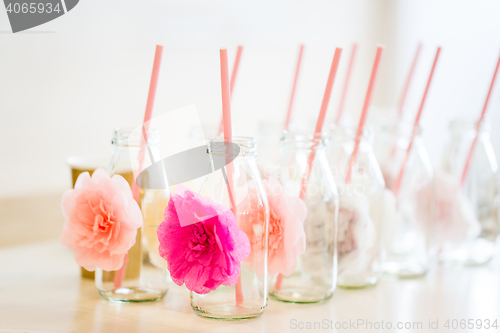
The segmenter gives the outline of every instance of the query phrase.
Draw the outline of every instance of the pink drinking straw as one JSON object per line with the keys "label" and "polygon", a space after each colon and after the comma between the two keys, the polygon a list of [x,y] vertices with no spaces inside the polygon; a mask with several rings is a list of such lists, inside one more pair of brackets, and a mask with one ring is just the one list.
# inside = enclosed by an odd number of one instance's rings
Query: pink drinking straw
{"label": "pink drinking straw", "polygon": [[236,78],[236,75],[238,71],[240,61],[243,48],[243,46],[238,46],[237,51],[237,53],[233,67],[232,72],[230,84],[230,89],[231,95],[233,91]]}
{"label": "pink drinking straw", "polygon": [[[236,78],[236,77],[238,70],[242,52],[243,48],[243,46],[238,46],[237,52],[231,76],[230,85],[230,94],[232,95]],[[221,119],[220,125],[218,133],[219,135],[222,134],[223,130],[224,119]]]}
{"label": "pink drinking straw", "polygon": [[359,147],[360,141],[363,131],[364,125],[371,100],[378,70],[384,46],[378,46],[377,49],[375,59],[372,70],[368,87],[363,107],[355,138],[355,143],[352,155],[351,156],[349,162],[345,180],[346,184],[349,184],[351,179],[352,170],[356,161],[356,158]]}
{"label": "pink drinking straw", "polygon": [[[151,78],[144,119],[143,122],[143,133],[147,133],[149,126],[149,122],[151,118],[154,104],[155,96],[159,74],[161,63],[163,48],[161,45],[156,45],[154,61]],[[123,265],[119,270],[115,272],[114,285],[115,288],[120,288],[124,280],[128,259],[128,252],[125,256]],[[140,151],[138,156],[139,164],[138,170],[141,170],[143,162],[146,146],[146,137],[141,137]],[[135,201],[139,204],[139,187],[136,183],[135,178],[132,181],[132,194]]]}
{"label": "pink drinking straw", "polygon": [[[320,135],[322,130],[333,86],[341,55],[342,49],[336,47],[333,59],[322,103],[318,117],[314,133],[314,138]],[[307,182],[309,178],[312,167],[312,163],[314,159],[315,155],[314,147],[309,155],[307,163],[306,170],[302,179],[300,195],[299,194],[300,199],[304,200],[305,194],[307,187]],[[278,274],[275,286],[275,290],[280,290],[283,277],[283,274]]]}
{"label": "pink drinking straw", "polygon": [[304,47],[303,43],[301,46],[300,44],[299,54],[297,62],[295,74],[291,93],[288,109],[285,121],[284,130],[288,130],[289,123],[291,119],[291,113],[293,105],[296,88],[297,83],[300,69],[301,63]]}
{"label": "pink drinking straw", "polygon": [[[220,51],[221,81],[222,105],[223,117],[224,141],[227,142],[232,142],[231,108],[230,103],[230,86],[228,78],[228,67],[227,48],[221,48]],[[231,189],[232,182],[233,166],[231,162],[227,166],[227,178],[226,176],[228,193],[231,203],[233,212],[236,218],[237,214],[236,207]],[[238,306],[243,303],[243,295],[241,281],[241,273],[235,286],[236,298],[236,305]],[[226,147],[226,158],[228,158],[227,154],[231,147]]]}
{"label": "pink drinking straw", "polygon": [[416,130],[418,126],[429,89],[434,73],[439,56],[441,51],[441,47],[438,47],[436,53],[432,67],[422,99],[419,109],[416,116],[411,136],[409,144],[404,158],[402,164],[401,169],[393,187],[393,194],[397,197],[408,160],[414,140]]}
{"label": "pink drinking straw", "polygon": [[[419,42],[416,52],[407,78],[405,82],[400,100],[398,106],[398,121],[402,121],[401,120],[403,116],[403,111],[405,102],[411,81],[412,81],[413,76],[420,53],[422,46],[421,42],[420,44]],[[390,154],[390,158],[393,159],[397,149],[397,147],[396,143],[395,143],[392,148]]]}
{"label": "pink drinking straw", "polygon": [[352,46],[352,48],[351,55],[349,60],[348,67],[345,79],[340,101],[339,106],[336,117],[335,122],[338,125],[342,116],[344,110],[344,106],[347,93],[350,79],[353,65],[357,49],[357,45],[355,42]]}
{"label": "pink drinking straw", "polygon": [[[336,74],[341,55],[342,49],[340,48],[336,48],[333,59],[322,103],[318,117],[314,133],[314,136],[320,135],[323,127],[324,121],[330,98]],[[307,182],[310,175],[313,159],[314,161],[315,153],[313,149],[309,156],[306,171],[303,177],[300,195],[300,199],[304,199],[307,186]]]}
{"label": "pink drinking straw", "polygon": [[402,94],[398,105],[398,115],[399,119],[401,119],[403,114],[403,110],[408,91],[413,77],[416,66],[417,63],[421,52],[422,44],[423,43],[419,43],[409,72],[404,85],[403,88]]}
{"label": "pink drinking straw", "polygon": [[[232,123],[231,125],[230,87],[228,79],[228,71],[227,48],[221,48],[220,51],[221,77],[221,82],[222,108],[223,114],[224,142],[232,142]],[[230,180],[232,179],[231,174],[228,180],[227,186],[232,206],[235,214],[236,207],[232,193],[231,188]],[[232,166],[228,166],[228,174],[232,173]],[[226,147],[226,150],[229,150],[229,147]]]}
{"label": "pink drinking straw", "polygon": [[492,79],[489,90],[488,91],[483,109],[479,119],[476,124],[476,131],[474,139],[469,151],[467,159],[464,168],[461,179],[461,186],[463,187],[465,183],[466,176],[469,169],[475,146],[477,142],[478,137],[481,124],[484,118],[489,101],[496,77],[500,64],[500,57],[499,57]]}

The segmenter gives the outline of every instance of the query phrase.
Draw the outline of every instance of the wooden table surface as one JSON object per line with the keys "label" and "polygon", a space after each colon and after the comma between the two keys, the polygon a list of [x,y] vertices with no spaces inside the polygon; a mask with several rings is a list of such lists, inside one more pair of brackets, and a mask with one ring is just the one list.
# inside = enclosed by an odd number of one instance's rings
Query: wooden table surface
{"label": "wooden table surface", "polygon": [[[227,322],[204,319],[195,315],[189,304],[189,294],[186,288],[172,285],[163,300],[151,303],[133,304],[110,303],[99,297],[92,281],[81,279],[71,253],[54,240],[0,249],[0,332],[219,332],[346,332],[477,332],[478,330],[444,328],[447,319],[467,320],[488,319],[492,322],[497,319],[500,326],[500,260],[496,259],[486,267],[459,269],[449,269],[436,265],[426,278],[400,281],[384,280],[373,288],[361,290],[337,290],[332,299],[325,303],[306,305],[288,304],[270,300],[267,309],[260,318],[246,321]],[[394,329],[399,322],[403,325],[418,325],[410,329]],[[438,329],[429,329],[429,321],[434,323],[438,320]],[[392,330],[380,330],[381,321],[386,329],[389,323],[393,326]],[[495,332],[499,329],[490,328],[479,332]],[[367,326],[366,321],[371,322],[373,329]],[[356,328],[353,323],[361,323]]]}

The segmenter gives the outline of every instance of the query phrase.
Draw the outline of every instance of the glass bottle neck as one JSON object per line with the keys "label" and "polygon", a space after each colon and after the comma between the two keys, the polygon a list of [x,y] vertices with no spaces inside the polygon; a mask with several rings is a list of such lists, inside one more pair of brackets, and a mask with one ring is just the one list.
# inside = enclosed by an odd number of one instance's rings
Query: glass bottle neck
{"label": "glass bottle neck", "polygon": [[160,140],[159,130],[148,130],[147,134],[147,138],[143,138],[143,133],[140,128],[136,129],[128,128],[115,128],[111,142],[114,147],[133,148],[140,148],[141,144],[147,141],[148,146],[159,146]]}
{"label": "glass bottle neck", "polygon": [[281,140],[282,148],[286,151],[318,151],[324,149],[326,137],[322,134],[309,134],[295,133],[287,131],[284,131]]}
{"label": "glass bottle neck", "polygon": [[382,130],[387,136],[396,140],[402,140],[409,141],[413,137],[416,139],[422,137],[422,130],[421,126],[414,127],[414,124],[406,123],[401,122],[401,123],[393,125],[389,125],[382,128]]}
{"label": "glass bottle neck", "polygon": [[209,145],[209,153],[215,155],[222,155],[227,154],[227,149],[229,149],[231,154],[236,154],[240,157],[255,157],[257,153],[257,146],[254,137],[241,137],[237,136],[233,137],[230,142],[225,141],[223,137],[218,136],[210,138]]}
{"label": "glass bottle neck", "polygon": [[[471,135],[475,136],[477,131],[476,127],[477,123],[471,121],[467,121],[462,119],[458,119],[451,121],[449,126],[452,137],[458,138],[464,135]],[[488,121],[483,121],[479,127],[479,135],[488,135],[490,130],[490,125]]]}
{"label": "glass bottle neck", "polygon": [[[329,130],[328,137],[326,141],[327,146],[341,146],[354,143],[356,136],[356,132],[352,127],[338,126],[332,125]],[[372,127],[366,126],[363,131],[359,138],[360,144],[367,147],[372,147],[373,143],[373,136],[374,138]]]}

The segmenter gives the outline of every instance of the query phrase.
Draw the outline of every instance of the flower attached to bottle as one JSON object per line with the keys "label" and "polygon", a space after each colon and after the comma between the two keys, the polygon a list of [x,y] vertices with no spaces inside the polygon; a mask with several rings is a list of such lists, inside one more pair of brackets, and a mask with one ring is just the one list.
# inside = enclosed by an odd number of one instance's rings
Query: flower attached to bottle
{"label": "flower attached to bottle", "polygon": [[[481,231],[481,226],[476,216],[472,203],[465,195],[460,186],[460,184],[452,175],[437,169],[435,172],[435,179],[436,185],[435,190],[436,200],[436,242],[438,246],[443,246],[448,242],[459,244],[463,242],[477,238]],[[424,207],[425,201],[429,202],[433,197],[428,189],[426,194],[423,190],[419,200],[419,208]],[[423,216],[429,221],[433,219],[428,212],[428,216]],[[428,209],[426,210],[432,212],[432,210]]]}
{"label": "flower attached to bottle", "polygon": [[340,256],[346,255],[354,251],[367,249],[374,245],[375,238],[375,227],[370,215],[370,203],[368,198],[363,194],[346,194],[349,193],[356,193],[353,189],[341,196],[339,201],[338,230],[337,249]]}
{"label": "flower attached to bottle", "polygon": [[[165,219],[157,229],[158,238],[160,243],[159,250],[160,254],[167,262],[167,266],[173,281],[178,285],[185,284],[188,289],[199,294],[205,294],[217,288],[221,285],[232,286],[236,284],[240,274],[240,263],[246,259],[250,252],[250,245],[247,235],[238,228],[235,216],[230,209],[211,200],[203,197],[189,190],[182,185],[178,185],[176,191],[172,196],[165,211]],[[198,223],[181,224],[180,218],[191,221],[198,219]]]}
{"label": "flower attached to bottle", "polygon": [[91,177],[88,172],[81,173],[75,184],[74,189],[66,191],[63,195],[61,202],[62,212],[65,220],[60,242],[74,252],[76,263],[88,270],[93,271],[98,267],[107,271],[112,271],[120,269],[129,250],[135,243],[137,231],[143,224],[143,218],[139,206],[133,198],[130,187],[126,180],[120,175],[109,176],[104,169],[98,168]]}
{"label": "flower attached to bottle", "polygon": [[[269,257],[268,272],[270,276],[280,273],[286,276],[292,274],[296,267],[297,261],[297,257],[305,252],[306,244],[306,237],[303,225],[307,215],[307,208],[303,200],[287,195],[280,183],[277,179],[271,177],[263,181],[269,204],[270,215],[269,222]],[[248,221],[244,221],[245,217],[241,218],[242,226],[249,237],[253,251],[248,260],[251,269],[256,271],[258,277],[263,278],[263,274],[260,256],[252,257],[252,253],[258,254],[265,246],[265,225],[259,223],[264,223],[266,219],[262,217],[257,219],[248,214],[246,217]],[[257,206],[257,196],[250,190],[247,199],[238,205],[238,211],[242,211],[249,210],[249,207]],[[265,210],[261,206],[260,215],[264,214]]]}

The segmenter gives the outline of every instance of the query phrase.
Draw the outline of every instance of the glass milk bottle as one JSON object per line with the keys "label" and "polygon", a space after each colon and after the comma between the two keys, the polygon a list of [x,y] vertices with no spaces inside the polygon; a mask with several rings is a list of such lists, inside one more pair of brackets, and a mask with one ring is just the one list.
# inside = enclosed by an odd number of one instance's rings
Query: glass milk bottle
{"label": "glass milk bottle", "polygon": [[[220,204],[235,213],[238,228],[244,232],[250,244],[250,251],[248,256],[240,263],[238,281],[232,285],[220,285],[215,289],[203,294],[191,291],[190,295],[192,308],[199,316],[217,319],[229,320],[253,318],[261,315],[267,305],[268,289],[268,281],[267,262],[268,258],[269,208],[266,195],[256,161],[256,146],[254,138],[244,137],[233,137],[232,144],[239,146],[239,155],[229,164],[224,163],[226,145],[222,137],[215,137],[210,140],[208,152],[212,162],[212,173],[207,176],[203,182],[199,194]],[[238,241],[240,246],[243,241]]]}
{"label": "glass milk bottle", "polygon": [[275,168],[278,162],[280,150],[280,138],[283,125],[277,122],[261,121],[258,124],[256,141],[259,148],[259,150],[257,157],[257,163],[263,178],[272,176]]}
{"label": "glass milk bottle", "polygon": [[[160,190],[141,189],[139,205],[143,214],[144,224],[142,228],[138,229],[135,245],[129,250],[127,259],[122,269],[117,271],[104,271],[98,268],[95,275],[95,283],[101,297],[110,301],[127,302],[136,302],[153,301],[163,298],[168,289],[166,263],[159,255],[156,229],[163,219],[163,212],[168,202],[168,189]],[[140,138],[138,132],[119,128],[114,131],[112,142],[113,147],[111,160],[107,170],[110,175],[121,174],[131,184],[134,178],[133,167],[140,153]],[[159,142],[159,134],[151,130],[148,140],[148,146],[155,159],[160,160],[158,148]],[[145,153],[145,160],[149,154]]]}
{"label": "glass milk bottle", "polygon": [[[324,138],[319,135],[304,135],[287,132],[283,133],[280,160],[276,177],[281,183],[286,194],[304,199],[307,209],[307,214],[304,224],[304,228],[306,239],[305,252],[298,256],[295,270],[289,276],[277,275],[272,278],[270,288],[270,293],[273,298],[281,301],[299,303],[311,303],[324,301],[332,296],[336,287],[337,269],[337,250],[336,246],[338,207],[338,198],[337,189],[326,156]],[[301,195],[303,179],[307,168],[310,172],[304,188],[305,192]]]}
{"label": "glass milk bottle", "polygon": [[337,286],[345,288],[360,288],[375,285],[383,272],[383,250],[382,243],[385,217],[384,206],[384,201],[386,197],[384,180],[380,168],[373,152],[372,135],[371,131],[365,130],[360,142],[355,162],[351,171],[349,183],[346,183],[346,176],[349,163],[354,147],[354,133],[350,128],[332,126],[330,138],[328,145],[328,160],[339,191],[339,210],[337,243],[338,269]]}
{"label": "glass milk bottle", "polygon": [[398,191],[394,187],[403,163],[412,133],[412,127],[408,124],[402,123],[398,125],[388,125],[383,127],[380,134],[377,158],[380,164],[386,187],[394,192],[392,205],[390,199],[386,201],[386,229],[384,244],[385,244],[386,260],[384,266],[385,273],[400,278],[413,278],[425,275],[429,269],[434,242],[435,208],[435,196],[434,173],[426,150],[422,141],[420,127],[416,128],[413,143]]}
{"label": "glass milk bottle", "polygon": [[[442,162],[442,170],[451,176],[457,184],[459,190],[464,197],[461,207],[462,211],[470,208],[470,218],[461,223],[456,222],[448,233],[443,235],[443,245],[440,258],[444,263],[452,265],[467,265],[472,266],[485,264],[491,260],[495,251],[495,243],[499,230],[499,197],[498,164],[490,139],[489,124],[482,122],[478,134],[474,125],[462,120],[455,120],[450,123],[450,129],[451,137]],[[469,167],[463,185],[461,181],[466,161],[476,134],[477,140],[469,163]],[[461,237],[452,237],[459,234]]]}

